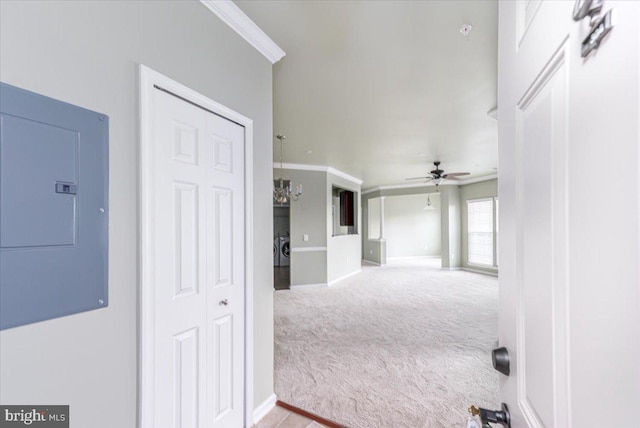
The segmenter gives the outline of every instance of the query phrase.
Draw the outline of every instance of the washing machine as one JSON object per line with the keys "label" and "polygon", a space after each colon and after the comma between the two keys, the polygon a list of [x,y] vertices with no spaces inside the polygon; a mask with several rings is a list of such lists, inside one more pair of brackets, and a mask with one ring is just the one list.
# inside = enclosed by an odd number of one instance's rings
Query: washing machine
{"label": "washing machine", "polygon": [[273,248],[273,252],[274,262],[273,266],[276,267],[280,266],[280,240],[278,236],[274,237]]}
{"label": "washing machine", "polygon": [[287,237],[280,237],[280,254],[279,266],[290,266],[290,243],[288,235]]}

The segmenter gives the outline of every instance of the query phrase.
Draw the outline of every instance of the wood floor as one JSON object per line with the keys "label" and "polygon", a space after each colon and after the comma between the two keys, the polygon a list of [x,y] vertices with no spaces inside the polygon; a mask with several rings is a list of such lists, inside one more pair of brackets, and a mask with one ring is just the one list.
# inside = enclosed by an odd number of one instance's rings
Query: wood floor
{"label": "wood floor", "polygon": [[320,424],[313,420],[292,412],[280,406],[277,406],[256,424],[254,428],[322,428],[326,426]]}
{"label": "wood floor", "polygon": [[337,423],[282,401],[278,400],[276,403],[276,407],[257,423],[253,428],[348,428]]}

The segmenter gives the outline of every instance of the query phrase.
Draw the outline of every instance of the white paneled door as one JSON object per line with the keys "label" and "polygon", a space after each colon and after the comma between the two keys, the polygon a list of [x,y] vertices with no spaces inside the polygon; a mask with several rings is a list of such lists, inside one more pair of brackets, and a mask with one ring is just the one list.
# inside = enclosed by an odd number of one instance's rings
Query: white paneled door
{"label": "white paneled door", "polygon": [[[502,377],[502,397],[511,410],[512,427],[574,427],[595,426],[626,427],[637,426],[637,410],[640,400],[639,234],[639,167],[640,3],[605,1],[599,17],[613,9],[614,27],[595,52],[583,59],[580,46],[591,30],[589,19],[573,21],[574,1],[502,1],[500,5],[499,124],[500,264],[500,344],[508,349],[511,359],[511,375]],[[592,3],[578,0],[578,6]]]}
{"label": "white paneled door", "polygon": [[244,127],[164,91],[156,89],[154,93],[153,132],[154,155],[153,172],[155,271],[154,275],[154,426],[178,428],[212,427],[217,428],[239,428],[243,426],[244,366]]}

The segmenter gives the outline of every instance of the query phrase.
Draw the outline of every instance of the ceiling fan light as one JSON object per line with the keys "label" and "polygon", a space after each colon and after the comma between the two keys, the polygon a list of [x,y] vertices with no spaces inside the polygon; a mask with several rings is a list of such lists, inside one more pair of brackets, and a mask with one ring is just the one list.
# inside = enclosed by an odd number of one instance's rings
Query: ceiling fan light
{"label": "ceiling fan light", "polygon": [[427,203],[423,209],[426,211],[430,211],[434,210],[434,208],[431,203],[429,195],[428,198]]}

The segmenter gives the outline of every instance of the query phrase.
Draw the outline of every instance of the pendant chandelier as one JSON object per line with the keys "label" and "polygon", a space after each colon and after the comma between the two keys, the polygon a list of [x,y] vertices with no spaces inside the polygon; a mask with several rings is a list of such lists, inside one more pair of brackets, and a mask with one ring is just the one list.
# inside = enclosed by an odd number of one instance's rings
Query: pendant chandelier
{"label": "pendant chandelier", "polygon": [[295,187],[295,192],[293,189],[292,181],[283,179],[283,142],[287,137],[283,135],[277,135],[276,137],[280,142],[280,177],[274,185],[273,198],[276,203],[285,204],[291,200],[296,201],[302,196],[302,185],[300,184]]}

